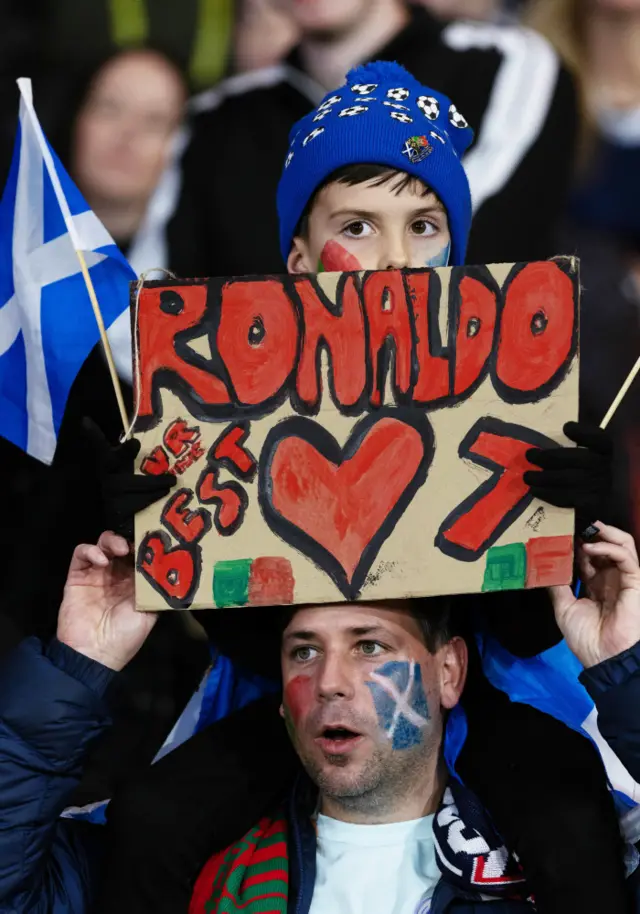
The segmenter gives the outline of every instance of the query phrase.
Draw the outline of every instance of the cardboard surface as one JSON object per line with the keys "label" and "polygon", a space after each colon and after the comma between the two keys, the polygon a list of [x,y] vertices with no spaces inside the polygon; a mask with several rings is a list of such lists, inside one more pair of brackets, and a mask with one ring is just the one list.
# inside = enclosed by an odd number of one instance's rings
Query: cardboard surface
{"label": "cardboard surface", "polygon": [[544,263],[378,273],[146,283],[138,301],[136,330],[140,405],[136,433],[143,441],[137,468],[146,473],[175,472],[179,483],[169,497],[136,516],[137,604],[143,609],[334,602],[347,599],[382,599],[569,583],[571,577],[573,513],[534,500],[522,480],[528,447],[570,444],[561,433],[564,424],[578,416],[578,266],[573,258]]}

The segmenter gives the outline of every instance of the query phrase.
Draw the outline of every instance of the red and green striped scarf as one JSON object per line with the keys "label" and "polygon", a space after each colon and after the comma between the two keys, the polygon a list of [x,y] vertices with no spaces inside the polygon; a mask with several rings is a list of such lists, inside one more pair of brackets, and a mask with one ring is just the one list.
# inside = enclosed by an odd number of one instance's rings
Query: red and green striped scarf
{"label": "red and green striped scarf", "polygon": [[198,878],[189,909],[189,914],[236,914],[286,914],[288,899],[288,868],[287,827],[284,815],[273,818],[265,817],[238,842],[226,850],[216,855],[208,862]]}

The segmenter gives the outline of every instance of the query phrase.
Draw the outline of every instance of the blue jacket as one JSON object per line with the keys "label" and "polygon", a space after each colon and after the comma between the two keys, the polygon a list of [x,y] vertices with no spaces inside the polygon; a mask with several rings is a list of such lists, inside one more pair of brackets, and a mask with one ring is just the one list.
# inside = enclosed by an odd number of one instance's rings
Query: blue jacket
{"label": "blue jacket", "polygon": [[[20,644],[0,668],[0,914],[84,914],[91,909],[93,891],[101,870],[103,830],[100,826],[58,818],[80,778],[83,761],[91,744],[111,724],[105,694],[115,674],[56,641],[44,649],[37,639],[29,639]],[[600,731],[634,778],[640,781],[640,643],[619,656],[582,673],[581,680],[598,707]],[[315,837],[293,809],[291,815],[293,843],[291,875],[295,914],[307,914],[315,877]],[[455,904],[460,914],[472,914],[481,902],[471,896],[463,898],[442,880],[433,899],[433,914],[444,914]],[[491,901],[493,914],[517,914],[527,909],[521,903]]]}

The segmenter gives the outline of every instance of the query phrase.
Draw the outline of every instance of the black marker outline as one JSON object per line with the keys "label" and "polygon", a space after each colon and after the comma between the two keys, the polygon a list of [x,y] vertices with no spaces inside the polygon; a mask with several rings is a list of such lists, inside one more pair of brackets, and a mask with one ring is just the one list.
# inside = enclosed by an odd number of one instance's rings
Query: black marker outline
{"label": "black marker outline", "polygon": [[[180,541],[175,547],[171,545],[171,537],[163,530],[147,531],[140,544],[136,560],[136,569],[158,594],[162,596],[167,604],[173,609],[188,609],[191,604],[200,584],[202,567],[202,550],[199,544],[186,544]],[[184,599],[179,599],[168,594],[147,571],[144,562],[144,555],[149,546],[150,538],[157,538],[161,541],[165,555],[170,555],[178,550],[190,553],[193,561],[194,572],[191,585]]]}
{"label": "black marker outline", "polygon": [[534,390],[524,391],[506,385],[499,377],[497,371],[497,360],[501,342],[503,315],[506,305],[507,296],[514,279],[531,265],[527,263],[515,263],[502,285],[502,303],[497,323],[490,363],[490,371],[493,388],[504,403],[515,405],[538,402],[549,397],[552,392],[562,383],[571,369],[577,351],[579,335],[579,281],[576,273],[562,267],[554,261],[549,261],[571,280],[573,289],[572,299],[574,311],[574,316],[571,341],[568,353],[564,361],[550,378]]}
{"label": "black marker outline", "polygon": [[[203,507],[189,509],[188,505],[195,496],[195,492],[187,487],[182,487],[171,492],[170,496],[164,504],[160,517],[160,521],[178,542],[188,547],[198,544],[203,537],[211,530],[212,522],[210,512]],[[194,540],[185,540],[167,516],[168,511],[172,508],[181,496],[187,496],[183,506],[177,509],[178,513],[186,513],[183,522],[187,525],[192,518],[198,516],[203,517],[204,525],[202,532]]]}
{"label": "black marker outline", "polygon": [[[422,411],[408,408],[382,407],[357,422],[344,447],[340,447],[333,435],[315,421],[305,417],[295,417],[284,419],[269,431],[261,455],[258,479],[258,503],[266,523],[279,538],[299,551],[330,577],[347,600],[357,599],[366,577],[382,545],[390,536],[418,490],[425,483],[435,452],[435,436],[430,422]],[[414,428],[421,436],[424,452],[414,475],[403,491],[394,507],[363,551],[350,584],[344,570],[336,558],[313,538],[279,513],[272,503],[271,467],[277,448],[282,441],[291,437],[300,438],[310,444],[327,460],[339,466],[354,455],[370,429],[382,418],[393,418]]]}
{"label": "black marker outline", "polygon": [[[258,471],[258,462],[253,453],[244,445],[250,433],[250,421],[243,419],[230,424],[223,430],[210,447],[207,453],[207,462],[211,467],[215,464],[226,470],[239,479],[246,482],[253,482]],[[236,429],[242,429],[242,434],[234,445],[244,451],[253,462],[253,466],[247,471],[243,471],[229,457],[215,457],[215,449]]]}
{"label": "black marker outline", "polygon": [[534,497],[529,488],[526,493],[503,518],[487,539],[475,551],[467,549],[447,539],[445,535],[455,522],[468,513],[489,493],[495,489],[507,469],[487,458],[472,452],[471,449],[481,434],[485,432],[500,437],[513,438],[536,448],[559,447],[557,442],[541,433],[515,423],[509,423],[491,416],[486,416],[478,419],[460,443],[458,450],[459,457],[491,471],[492,475],[479,486],[448,514],[440,526],[433,544],[447,556],[466,562],[477,561],[515,521],[526,509]]}
{"label": "black marker outline", "polygon": [[[322,360],[323,351],[327,353],[329,393],[336,408],[342,415],[353,417],[359,415],[368,408],[370,381],[368,358],[368,324],[365,313],[362,292],[362,285],[358,273],[350,272],[341,275],[336,288],[336,300],[335,305],[324,291],[315,274],[299,274],[292,277],[291,297],[295,302],[300,318],[299,348],[296,361],[295,376],[290,393],[291,406],[299,414],[305,416],[314,416],[319,413],[323,395]],[[329,342],[324,334],[319,334],[315,357],[315,368],[318,393],[318,397],[315,402],[310,403],[302,399],[298,391],[298,371],[305,343],[306,332],[305,313],[298,287],[304,281],[308,281],[321,303],[332,317],[341,318],[344,312],[344,290],[347,283],[352,281],[359,304],[363,330],[364,374],[365,379],[363,388],[355,402],[351,405],[342,404],[337,395],[335,387],[334,358]]]}
{"label": "black marker outline", "polygon": [[[365,272],[362,284],[362,302],[365,318],[365,327],[367,374],[369,382],[367,386],[367,410],[378,411],[384,407],[384,399],[388,380],[390,381],[394,402],[401,407],[411,407],[414,382],[414,369],[416,353],[416,329],[404,270],[399,269],[391,271],[378,270]],[[410,338],[409,369],[409,379],[406,392],[401,391],[397,384],[397,367],[398,347],[395,337],[390,333],[385,336],[378,350],[374,364],[371,352],[371,330],[367,307],[366,292],[371,276],[385,274],[392,275],[399,274],[404,301],[407,312]],[[380,392],[381,405],[377,406],[371,402],[376,389]]]}
{"label": "black marker outline", "polygon": [[215,504],[213,523],[218,534],[225,537],[233,535],[241,526],[244,521],[249,501],[248,493],[239,483],[232,480],[220,484],[216,476],[216,488],[220,491],[227,489],[236,493],[240,503],[237,517],[233,523],[225,528],[220,521],[220,515],[223,505],[223,498],[217,494],[204,498],[201,493],[201,487],[208,473],[217,473],[219,468],[216,463],[212,464],[207,463],[201,472],[196,483],[195,491],[198,499],[202,505],[208,505]]}

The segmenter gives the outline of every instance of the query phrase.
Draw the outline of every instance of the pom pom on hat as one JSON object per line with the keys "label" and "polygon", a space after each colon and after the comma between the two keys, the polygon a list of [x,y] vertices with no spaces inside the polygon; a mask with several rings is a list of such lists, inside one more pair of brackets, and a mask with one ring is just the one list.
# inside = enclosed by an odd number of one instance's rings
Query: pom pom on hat
{"label": "pom pom on hat", "polygon": [[451,265],[463,264],[471,221],[471,199],[468,181],[460,160],[473,140],[473,132],[462,115],[448,97],[421,84],[399,64],[380,61],[357,67],[348,74],[344,86],[328,94],[317,108],[293,126],[290,136],[290,145],[278,190],[281,252],[285,261],[289,255],[295,232],[306,207],[316,191],[336,170],[352,164],[380,164],[416,176],[438,195],[447,212],[452,243]]}

